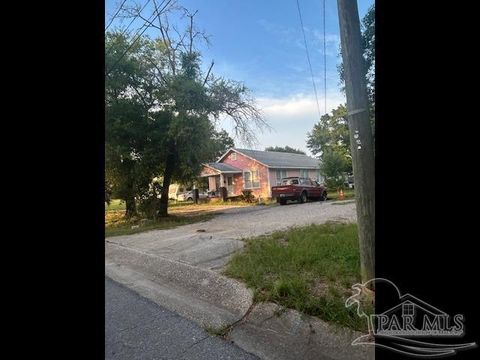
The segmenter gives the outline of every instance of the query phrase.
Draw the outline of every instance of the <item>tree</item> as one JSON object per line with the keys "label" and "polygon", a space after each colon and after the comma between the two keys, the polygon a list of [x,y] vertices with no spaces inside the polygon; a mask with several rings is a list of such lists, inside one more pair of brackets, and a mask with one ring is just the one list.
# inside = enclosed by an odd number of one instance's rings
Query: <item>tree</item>
{"label": "tree", "polygon": [[217,131],[213,130],[211,137],[211,156],[209,157],[209,161],[212,162],[216,161],[219,157],[223,155],[228,149],[235,147],[234,139],[229,136],[228,132],[222,129],[223,130]]}
{"label": "tree", "polygon": [[[127,50],[110,55],[115,61],[106,61],[107,77],[121,79],[110,82],[113,101],[107,101],[107,108],[118,101],[126,101],[136,112],[127,118],[119,112],[113,118],[111,110],[107,111],[107,122],[114,128],[120,124],[121,134],[109,152],[118,161],[110,161],[112,172],[120,176],[116,176],[118,190],[127,186],[129,198],[133,194],[149,194],[153,177],[161,179],[158,216],[168,216],[168,189],[172,181],[186,183],[198,174],[202,163],[207,161],[220,150],[220,144],[227,140],[225,134],[214,130],[221,116],[226,115],[233,121],[234,134],[247,144],[255,141],[255,130],[266,125],[247,88],[239,82],[214,76],[210,70],[205,75],[201,70],[201,56],[195,47],[199,41],[208,39],[203,32],[197,30],[194,23],[196,12],[192,13],[169,0],[161,10],[154,0],[154,20],[142,16],[139,5],[124,10],[124,16],[142,18],[146,26],[158,30],[159,37],[153,40],[143,35],[140,40],[126,37],[120,31],[106,38],[124,36]],[[183,30],[169,24],[169,15],[181,11],[180,18],[187,20]],[[120,157],[115,153],[118,147],[125,147]],[[132,65],[126,69],[121,65],[125,62]],[[123,165],[128,157],[128,169]],[[107,132],[112,129],[107,126]]]}
{"label": "tree", "polygon": [[336,188],[342,185],[344,181],[343,176],[344,172],[349,172],[351,168],[351,163],[347,162],[345,158],[337,152],[329,149],[323,153],[322,158],[320,165],[320,170],[325,179],[325,183],[329,189]]}
{"label": "tree", "polygon": [[347,110],[345,105],[341,105],[332,110],[331,114],[326,114],[321,117],[318,123],[315,124],[311,132],[307,133],[307,146],[312,153],[324,161],[323,157],[325,153],[335,153],[338,157],[342,159],[342,163],[345,164],[342,171],[350,173],[352,171],[350,139],[347,116]]}
{"label": "tree", "polygon": [[[162,145],[157,141],[151,141],[157,138],[156,127],[152,127],[152,118],[145,103],[152,101],[151,91],[147,91],[148,74],[151,69],[143,54],[148,53],[150,46],[149,42],[142,39],[131,46],[128,38],[122,34],[114,33],[107,33],[105,39],[106,47],[105,64],[107,69],[113,69],[105,79],[105,127],[106,131],[105,146],[105,155],[106,181],[111,195],[124,200],[126,204],[126,216],[131,217],[137,215],[136,197],[147,189],[156,165],[146,153],[149,147]],[[125,57],[120,56],[130,47],[130,55]]]}
{"label": "tree", "polygon": [[283,147],[275,146],[266,147],[264,151],[280,152],[293,153],[306,155],[307,154],[303,151],[302,150],[293,148],[287,145],[288,146]]}

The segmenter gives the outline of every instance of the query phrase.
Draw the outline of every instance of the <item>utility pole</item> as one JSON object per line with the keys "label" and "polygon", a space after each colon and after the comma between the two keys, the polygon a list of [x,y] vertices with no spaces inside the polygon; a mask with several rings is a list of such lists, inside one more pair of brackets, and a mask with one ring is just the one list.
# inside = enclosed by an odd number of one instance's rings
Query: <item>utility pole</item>
{"label": "utility pole", "polygon": [[363,56],[357,0],[337,0],[341,38],[341,43],[345,82],[351,148],[355,187],[355,194],[360,253],[362,282],[375,278],[375,164],[373,139],[369,116],[369,108],[366,83],[366,68]]}

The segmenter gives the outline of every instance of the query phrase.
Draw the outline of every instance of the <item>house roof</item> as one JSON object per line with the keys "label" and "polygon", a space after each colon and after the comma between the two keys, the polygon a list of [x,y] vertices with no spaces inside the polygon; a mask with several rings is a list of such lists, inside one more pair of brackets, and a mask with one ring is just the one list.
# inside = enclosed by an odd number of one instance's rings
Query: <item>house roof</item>
{"label": "house roof", "polygon": [[[271,168],[288,168],[311,169],[319,169],[319,160],[302,154],[298,154],[281,152],[265,151],[233,148],[232,150],[238,152],[256,160]],[[219,162],[226,154],[218,160]]]}
{"label": "house roof", "polygon": [[216,170],[222,173],[240,173],[243,171],[240,169],[224,163],[219,163],[216,162],[212,163],[208,163],[205,165]]}

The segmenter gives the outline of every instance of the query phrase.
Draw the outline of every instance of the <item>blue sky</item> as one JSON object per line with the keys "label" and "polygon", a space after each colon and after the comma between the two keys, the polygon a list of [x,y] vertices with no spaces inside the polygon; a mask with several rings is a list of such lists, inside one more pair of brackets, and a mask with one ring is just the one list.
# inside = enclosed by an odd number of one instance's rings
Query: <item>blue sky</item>
{"label": "blue sky", "polygon": [[[318,113],[302,35],[296,0],[179,0],[180,4],[193,11],[198,10],[196,18],[198,28],[205,30],[210,36],[210,46],[202,45],[200,48],[206,68],[214,59],[213,73],[242,82],[250,89],[272,130],[257,134],[259,142],[256,148],[262,150],[267,146],[292,146],[308,152],[306,145],[306,136],[318,119]],[[320,106],[320,112],[324,114],[323,67],[323,45],[322,0],[299,0]],[[339,89],[339,80],[336,67],[340,60],[338,53],[340,44],[337,5],[335,0],[326,0],[327,78],[327,111],[346,101]],[[106,25],[124,0],[106,0]],[[358,0],[359,14],[361,19],[375,0]],[[219,126],[231,132],[231,125],[229,119],[223,119]],[[150,4],[143,10],[147,18],[152,12]],[[120,24],[120,20],[114,22],[110,29]],[[127,4],[133,4],[133,0],[127,0]],[[143,4],[148,0],[136,0]],[[143,22],[139,22],[135,28],[139,28]],[[152,29],[150,36],[156,36]],[[238,147],[243,145],[236,140]]]}

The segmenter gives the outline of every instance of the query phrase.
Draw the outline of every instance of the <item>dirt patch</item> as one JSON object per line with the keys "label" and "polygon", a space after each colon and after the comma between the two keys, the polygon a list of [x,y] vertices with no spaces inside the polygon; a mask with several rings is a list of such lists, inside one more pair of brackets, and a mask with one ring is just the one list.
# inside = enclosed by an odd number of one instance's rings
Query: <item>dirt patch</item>
{"label": "dirt patch", "polygon": [[316,279],[311,288],[311,292],[313,296],[320,298],[326,297],[328,295],[329,289],[329,283],[327,279],[325,278]]}

